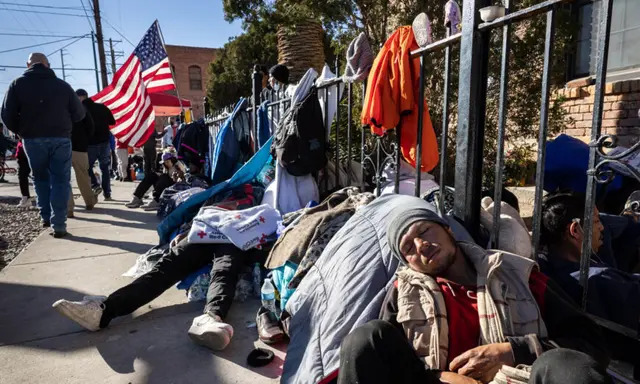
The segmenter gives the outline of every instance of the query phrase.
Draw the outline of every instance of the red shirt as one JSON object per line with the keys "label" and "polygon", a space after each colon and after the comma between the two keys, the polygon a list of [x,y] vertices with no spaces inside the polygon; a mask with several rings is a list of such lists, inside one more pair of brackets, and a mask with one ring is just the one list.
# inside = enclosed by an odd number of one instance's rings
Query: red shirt
{"label": "red shirt", "polygon": [[[446,281],[438,278],[437,281],[442,291],[448,316],[449,336],[449,344],[448,363],[458,356],[465,352],[478,346],[478,342],[480,338],[480,328],[476,292],[478,287],[472,286],[465,286],[455,283]],[[544,294],[548,277],[537,271],[532,271],[529,281],[529,286],[542,314],[544,311]]]}

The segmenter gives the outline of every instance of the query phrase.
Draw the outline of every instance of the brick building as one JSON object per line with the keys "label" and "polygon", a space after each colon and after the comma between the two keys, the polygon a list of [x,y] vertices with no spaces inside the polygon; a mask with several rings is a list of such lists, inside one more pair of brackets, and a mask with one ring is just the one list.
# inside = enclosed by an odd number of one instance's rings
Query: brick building
{"label": "brick building", "polygon": [[[187,46],[165,45],[174,75],[178,91],[180,98],[191,100],[193,114],[195,119],[204,117],[204,98],[206,94],[206,86],[208,79],[208,69],[210,62],[214,60],[220,49],[215,48],[192,47]],[[176,95],[175,90],[168,93]],[[163,123],[166,123],[166,118],[162,118]]]}
{"label": "brick building", "polygon": [[[640,16],[640,0],[613,0],[613,6],[607,76],[605,92],[602,133],[619,135],[619,145],[628,146],[640,139]],[[595,89],[595,58],[597,50],[597,36],[600,20],[601,0],[580,0],[573,4],[573,15],[580,28],[576,50],[569,61],[568,72],[570,80],[564,89],[559,90],[556,96],[562,96],[568,101],[562,105],[569,114],[570,120],[565,133],[577,137],[586,142],[590,141],[593,105]]]}

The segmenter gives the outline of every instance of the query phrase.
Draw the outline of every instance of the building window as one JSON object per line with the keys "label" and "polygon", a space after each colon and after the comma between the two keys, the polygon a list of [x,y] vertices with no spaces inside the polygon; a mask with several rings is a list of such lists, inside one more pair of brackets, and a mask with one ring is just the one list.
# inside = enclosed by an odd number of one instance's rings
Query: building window
{"label": "building window", "polygon": [[575,77],[581,77],[588,76],[590,72],[591,43],[593,3],[589,2],[578,5],[577,14],[579,29],[577,38],[575,58],[573,72]]}
{"label": "building window", "polygon": [[612,17],[608,64],[609,70],[620,70],[640,66],[640,1],[636,0],[614,0]]}
{"label": "building window", "polygon": [[195,66],[190,66],[188,69],[189,77],[190,89],[193,90],[202,90],[202,77],[201,68],[198,66],[193,65]]}
{"label": "building window", "polygon": [[[608,68],[610,72],[633,68],[640,68],[640,16],[640,0],[614,0],[610,33]],[[593,1],[583,1],[577,3],[577,21],[580,27],[578,36],[574,62],[572,70],[574,78],[586,76],[595,74],[597,47],[597,40],[600,16],[600,11],[602,4],[601,0]]]}

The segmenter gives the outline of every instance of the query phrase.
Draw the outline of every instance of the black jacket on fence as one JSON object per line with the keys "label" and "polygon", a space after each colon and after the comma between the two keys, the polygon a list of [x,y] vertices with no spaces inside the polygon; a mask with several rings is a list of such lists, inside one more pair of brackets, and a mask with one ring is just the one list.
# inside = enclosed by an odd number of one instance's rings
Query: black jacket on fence
{"label": "black jacket on fence", "polygon": [[110,133],[109,126],[115,124],[115,119],[110,109],[101,103],[97,103],[90,99],[85,99],[84,103],[92,116],[95,128],[95,131],[93,135],[89,137],[89,145],[101,144],[102,143],[109,142],[110,139],[109,134]]}
{"label": "black jacket on fence", "polygon": [[34,64],[9,85],[2,107],[1,116],[8,129],[24,138],[57,137],[70,138],[73,123],[82,120],[85,114],[85,110],[71,86],[61,79],[57,78],[53,71],[42,64]]}
{"label": "black jacket on fence", "polygon": [[73,123],[72,136],[71,138],[72,142],[72,151],[77,152],[88,152],[88,140],[94,133],[94,124],[91,113],[88,110],[85,101],[83,101],[83,105],[85,109],[85,117],[79,122]]}

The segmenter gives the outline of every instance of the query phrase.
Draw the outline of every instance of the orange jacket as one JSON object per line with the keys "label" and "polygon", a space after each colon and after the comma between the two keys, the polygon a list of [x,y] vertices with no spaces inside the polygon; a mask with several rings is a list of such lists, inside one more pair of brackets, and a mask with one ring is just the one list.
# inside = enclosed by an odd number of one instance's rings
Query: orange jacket
{"label": "orange jacket", "polygon": [[[418,48],[411,26],[404,26],[397,29],[388,39],[375,59],[368,79],[366,96],[361,117],[362,123],[371,126],[372,133],[381,136],[388,130],[395,129],[400,123],[401,135],[401,151],[405,160],[415,168],[416,164],[417,123],[420,63],[418,58],[410,59],[410,52]],[[426,100],[424,106],[422,141],[421,169],[424,173],[430,171],[437,165],[439,158],[437,140],[432,125]]]}

